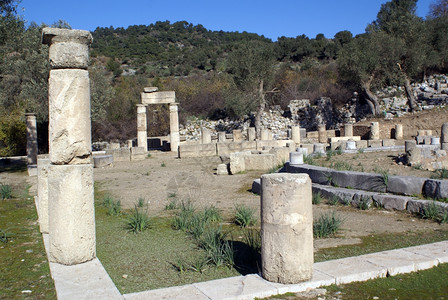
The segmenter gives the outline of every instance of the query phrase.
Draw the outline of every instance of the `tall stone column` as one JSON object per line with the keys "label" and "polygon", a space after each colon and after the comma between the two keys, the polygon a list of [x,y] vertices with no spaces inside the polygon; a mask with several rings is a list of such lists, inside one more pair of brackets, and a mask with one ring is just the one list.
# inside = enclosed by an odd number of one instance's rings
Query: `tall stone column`
{"label": "tall stone column", "polygon": [[395,127],[395,138],[396,140],[400,140],[403,139],[403,125],[401,124],[396,124]]}
{"label": "tall stone column", "polygon": [[179,126],[178,109],[178,105],[177,103],[173,103],[169,105],[170,117],[170,145],[171,151],[176,152],[178,152],[178,148],[180,143]]}
{"label": "tall stone column", "polygon": [[327,144],[327,137],[326,126],[324,125],[318,125],[318,139],[319,143]]}
{"label": "tall stone column", "polygon": [[96,257],[96,249],[93,186],[93,173],[91,141],[90,98],[89,74],[87,70],[89,57],[89,46],[93,40],[89,31],[52,28],[43,28],[43,43],[49,45],[49,57],[51,68],[49,80],[49,151],[50,164],[48,168],[48,180],[50,261],[67,265],[72,265],[81,263],[91,260]]}
{"label": "tall stone column", "polygon": [[218,141],[219,143],[223,143],[226,142],[226,133],[225,131],[222,131],[218,132]]}
{"label": "tall stone column", "polygon": [[136,104],[137,110],[137,146],[139,147],[143,147],[144,151],[148,151],[147,132],[147,108],[145,105],[141,104]]}
{"label": "tall stone column", "polygon": [[353,137],[353,124],[344,124],[344,136],[347,137]]}
{"label": "tall stone column", "polygon": [[296,145],[299,145],[301,141],[300,130],[300,126],[292,126],[291,129],[291,138]]}
{"label": "tall stone column", "polygon": [[379,122],[371,122],[370,131],[370,139],[373,140],[379,140],[380,138],[380,133]]}
{"label": "tall stone column", "polygon": [[25,114],[26,118],[26,128],[27,146],[26,151],[27,149],[27,164],[30,165],[37,165],[38,146],[37,137],[37,128],[36,115],[33,113],[27,113]]}
{"label": "tall stone column", "polygon": [[202,127],[201,130],[201,143],[204,144],[210,144],[211,142],[211,133],[209,129]]}
{"label": "tall stone column", "polygon": [[255,141],[256,139],[256,132],[255,127],[249,127],[248,130],[248,141]]}
{"label": "tall stone column", "polygon": [[269,129],[266,128],[262,128],[261,131],[261,137],[260,137],[262,141],[268,140],[272,140],[272,135]]}
{"label": "tall stone column", "polygon": [[233,137],[233,142],[242,142],[243,140],[243,138],[241,130],[234,129],[232,133]]}
{"label": "tall stone column", "polygon": [[276,173],[263,175],[261,179],[261,243],[262,277],[268,281],[286,284],[292,284],[311,279],[313,264],[313,228],[312,201],[311,180],[307,174]]}

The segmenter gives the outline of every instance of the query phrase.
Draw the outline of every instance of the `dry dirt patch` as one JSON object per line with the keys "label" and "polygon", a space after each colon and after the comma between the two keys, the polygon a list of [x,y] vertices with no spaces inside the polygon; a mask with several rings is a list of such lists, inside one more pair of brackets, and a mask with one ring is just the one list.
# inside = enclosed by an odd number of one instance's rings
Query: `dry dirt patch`
{"label": "dry dirt patch", "polygon": [[[223,176],[215,175],[215,170],[220,161],[219,157],[201,158],[187,158],[179,159],[170,153],[153,153],[151,157],[142,161],[132,162],[119,162],[113,167],[101,169],[95,169],[95,181],[99,183],[100,189],[108,192],[121,201],[124,207],[132,207],[140,196],[149,202],[150,213],[154,215],[164,214],[164,207],[169,201],[169,195],[175,193],[178,199],[190,200],[200,207],[213,205],[222,210],[226,216],[230,216],[236,204],[244,204],[256,209],[258,216],[260,207],[260,197],[248,191],[254,178],[258,178],[263,172],[250,172],[242,174]],[[321,204],[312,206],[315,217],[326,211],[337,210],[338,215],[344,220],[341,233],[337,238],[315,240],[316,249],[360,242],[360,237],[369,235],[406,232],[416,232],[441,229],[448,229],[448,224],[440,225],[432,221],[425,221],[406,213],[374,209],[363,211],[348,207]],[[384,168],[393,164],[397,174],[428,176],[426,172],[396,165],[393,160],[394,153],[361,153],[356,161],[366,165]],[[356,160],[349,156],[341,155],[336,157],[341,160]]]}

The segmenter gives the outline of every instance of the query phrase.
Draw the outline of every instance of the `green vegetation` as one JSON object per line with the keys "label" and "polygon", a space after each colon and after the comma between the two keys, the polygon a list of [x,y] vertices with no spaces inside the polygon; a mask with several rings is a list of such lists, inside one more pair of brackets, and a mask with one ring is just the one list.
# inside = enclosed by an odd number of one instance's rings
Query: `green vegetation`
{"label": "green vegetation", "polygon": [[315,193],[312,193],[312,204],[315,204],[316,205],[321,203],[322,199],[321,193],[319,192]]}
{"label": "green vegetation", "polygon": [[315,238],[324,238],[334,234],[338,232],[342,223],[342,219],[334,212],[336,211],[331,211],[333,212],[324,213],[319,216],[313,223],[313,234]]}
{"label": "green vegetation", "polygon": [[7,185],[1,184],[0,187],[0,198],[3,200],[7,199],[11,199],[12,197],[12,190],[10,186],[11,185]]}
{"label": "green vegetation", "polygon": [[[37,215],[34,204],[34,200],[26,198],[14,198],[0,201],[0,266],[1,298],[8,299],[20,299],[24,298],[35,299],[56,299],[56,294],[53,281],[50,275],[49,267],[42,239],[37,222]],[[31,292],[28,294],[22,294],[26,290]]]}
{"label": "green vegetation", "polygon": [[139,233],[146,229],[150,227],[150,219],[147,213],[147,210],[144,210],[136,205],[135,205],[134,209],[130,216],[128,216],[127,225],[127,229],[132,232],[135,233]]}
{"label": "green vegetation", "polygon": [[257,220],[255,216],[255,210],[248,207],[244,205],[237,205],[235,208],[235,213],[234,220],[235,224],[236,224],[244,228],[252,226],[256,224]]}

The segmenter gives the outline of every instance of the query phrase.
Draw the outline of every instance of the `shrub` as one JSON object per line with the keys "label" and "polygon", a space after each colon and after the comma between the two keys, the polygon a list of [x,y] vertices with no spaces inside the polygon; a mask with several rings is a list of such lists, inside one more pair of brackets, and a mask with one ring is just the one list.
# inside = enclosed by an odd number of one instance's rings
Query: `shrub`
{"label": "shrub", "polygon": [[235,213],[234,222],[238,225],[244,228],[247,227],[252,226],[256,224],[255,210],[248,207],[244,205],[239,205],[235,207]]}
{"label": "shrub", "polygon": [[334,211],[331,212],[322,214],[318,219],[314,221],[313,226],[313,233],[314,237],[319,238],[324,238],[334,234],[339,230],[342,223],[342,220],[338,217]]}
{"label": "shrub", "polygon": [[322,199],[321,194],[322,193],[318,192],[316,193],[312,193],[312,204],[320,204]]}
{"label": "shrub", "polygon": [[12,197],[12,190],[10,186],[2,184],[0,187],[0,196],[2,200],[9,199],[13,198]]}
{"label": "shrub", "polygon": [[144,230],[150,227],[150,219],[148,215],[147,216],[147,212],[142,209],[135,206],[133,212],[128,219],[127,223],[127,227],[131,232],[136,233],[142,232]]}

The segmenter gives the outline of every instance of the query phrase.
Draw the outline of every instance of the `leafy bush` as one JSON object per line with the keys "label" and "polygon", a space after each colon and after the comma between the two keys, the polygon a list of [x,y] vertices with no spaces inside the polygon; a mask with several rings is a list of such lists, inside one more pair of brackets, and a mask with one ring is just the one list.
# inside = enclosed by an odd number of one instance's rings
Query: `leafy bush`
{"label": "leafy bush", "polygon": [[255,210],[248,207],[244,205],[237,205],[235,208],[235,213],[234,222],[238,225],[244,228],[247,227],[255,225],[257,221],[255,215]]}
{"label": "leafy bush", "polygon": [[334,234],[339,230],[342,223],[342,221],[339,216],[338,217],[334,211],[331,212],[322,214],[318,219],[314,221],[313,226],[313,231],[314,237],[319,238],[324,238]]}

